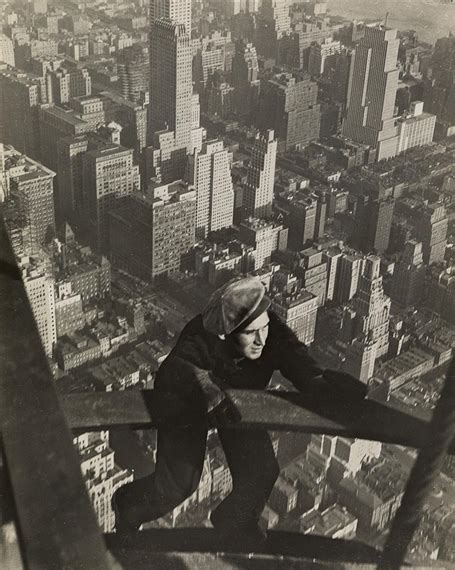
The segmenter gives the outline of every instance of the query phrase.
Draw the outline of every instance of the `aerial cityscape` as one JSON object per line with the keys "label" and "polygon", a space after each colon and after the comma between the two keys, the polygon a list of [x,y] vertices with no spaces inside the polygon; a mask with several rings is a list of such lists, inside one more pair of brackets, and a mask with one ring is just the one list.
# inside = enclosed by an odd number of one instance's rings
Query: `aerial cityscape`
{"label": "aerial cityscape", "polygon": [[[153,389],[157,373],[187,322],[203,310],[212,293],[235,276],[250,275],[264,283],[274,313],[290,327],[320,366],[352,375],[366,386],[368,397],[422,418],[435,407],[455,345],[455,34],[455,1],[443,0],[422,1],[421,13],[409,2],[345,1],[335,0],[0,0],[0,207],[58,394]],[[280,473],[260,520],[265,528],[360,540],[382,549],[417,454],[414,448],[335,436],[271,432]],[[153,473],[156,460],[156,432],[121,429],[82,433],[74,436],[87,489],[103,533],[116,531],[111,496],[124,484]],[[447,454],[410,549],[420,559],[455,561],[455,458]],[[210,512],[230,492],[233,481],[215,428],[209,432],[202,476],[196,491],[167,515],[143,527],[209,526]],[[287,380],[276,371],[271,386],[289,388]]]}

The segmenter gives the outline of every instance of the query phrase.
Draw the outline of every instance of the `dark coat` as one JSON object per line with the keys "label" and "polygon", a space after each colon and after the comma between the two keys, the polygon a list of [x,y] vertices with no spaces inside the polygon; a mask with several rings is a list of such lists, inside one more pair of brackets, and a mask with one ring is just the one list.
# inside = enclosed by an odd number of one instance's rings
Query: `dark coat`
{"label": "dark coat", "polygon": [[201,315],[196,316],[183,329],[175,346],[160,367],[155,384],[155,389],[176,397],[191,411],[204,414],[223,389],[230,388],[262,390],[266,388],[275,370],[279,370],[285,378],[289,379],[298,390],[305,390],[306,385],[323,373],[309,354],[305,345],[299,341],[293,331],[278,318],[273,312],[269,311],[269,333],[261,356],[256,360],[236,357],[229,340],[223,340],[216,336],[205,331]]}

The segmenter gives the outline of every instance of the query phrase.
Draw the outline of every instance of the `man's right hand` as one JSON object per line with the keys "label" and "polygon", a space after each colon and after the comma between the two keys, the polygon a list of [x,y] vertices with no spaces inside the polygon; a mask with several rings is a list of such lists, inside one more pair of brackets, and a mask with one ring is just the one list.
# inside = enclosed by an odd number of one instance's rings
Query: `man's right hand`
{"label": "man's right hand", "polygon": [[229,397],[224,391],[220,390],[214,399],[210,401],[208,408],[208,416],[210,420],[216,427],[220,426],[220,427],[236,423],[241,420],[241,415]]}

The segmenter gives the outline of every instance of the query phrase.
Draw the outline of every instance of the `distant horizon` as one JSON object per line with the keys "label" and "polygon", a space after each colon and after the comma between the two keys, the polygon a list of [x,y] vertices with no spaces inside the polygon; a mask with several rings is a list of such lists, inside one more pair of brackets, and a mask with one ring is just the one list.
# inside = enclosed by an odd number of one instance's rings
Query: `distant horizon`
{"label": "distant horizon", "polygon": [[416,31],[420,39],[434,45],[437,39],[448,35],[451,30],[455,31],[455,4],[443,4],[436,0],[402,0],[398,2],[394,0],[327,0],[329,10],[332,15],[341,16],[351,20],[378,19],[384,19],[388,11],[388,25],[403,31],[411,29]]}

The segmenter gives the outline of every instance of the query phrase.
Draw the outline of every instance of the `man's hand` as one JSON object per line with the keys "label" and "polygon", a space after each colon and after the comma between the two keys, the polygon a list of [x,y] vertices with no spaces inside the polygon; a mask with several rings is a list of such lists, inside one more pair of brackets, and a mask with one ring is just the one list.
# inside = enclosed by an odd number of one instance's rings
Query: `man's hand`
{"label": "man's hand", "polygon": [[227,394],[224,391],[220,390],[214,399],[211,400],[208,406],[208,415],[210,422],[217,426],[223,426],[235,423],[241,420],[241,416],[237,409]]}
{"label": "man's hand", "polygon": [[361,400],[365,398],[367,394],[367,385],[349,374],[343,372],[331,370],[325,370],[323,373],[323,377],[328,383],[330,388],[340,392],[340,395],[343,395],[354,400]]}

